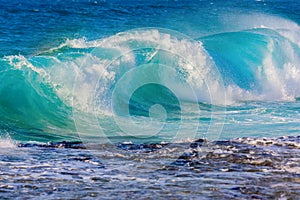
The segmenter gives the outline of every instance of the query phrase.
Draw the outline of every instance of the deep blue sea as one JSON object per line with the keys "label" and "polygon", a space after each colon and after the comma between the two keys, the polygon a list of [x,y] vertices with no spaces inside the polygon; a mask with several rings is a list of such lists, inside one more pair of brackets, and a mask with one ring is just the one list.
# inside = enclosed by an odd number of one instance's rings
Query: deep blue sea
{"label": "deep blue sea", "polygon": [[46,0],[42,1],[0,0],[0,199],[26,199],[30,198],[71,199],[91,198],[104,199],[151,198],[193,199],[300,199],[300,0],[172,0],[154,0],[150,1],[134,0],[123,1],[119,0]]}

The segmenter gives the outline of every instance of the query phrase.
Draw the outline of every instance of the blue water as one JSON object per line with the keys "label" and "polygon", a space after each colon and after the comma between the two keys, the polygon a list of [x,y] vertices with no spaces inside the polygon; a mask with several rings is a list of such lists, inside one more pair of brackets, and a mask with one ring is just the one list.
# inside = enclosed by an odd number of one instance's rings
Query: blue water
{"label": "blue water", "polygon": [[0,0],[0,198],[16,199],[47,198],[55,199],[102,198],[122,199],[126,198],[219,199],[298,199],[300,183],[299,149],[300,121],[300,0],[206,0],[192,1],[184,0],[164,1],[120,0],[46,0],[42,1]]}

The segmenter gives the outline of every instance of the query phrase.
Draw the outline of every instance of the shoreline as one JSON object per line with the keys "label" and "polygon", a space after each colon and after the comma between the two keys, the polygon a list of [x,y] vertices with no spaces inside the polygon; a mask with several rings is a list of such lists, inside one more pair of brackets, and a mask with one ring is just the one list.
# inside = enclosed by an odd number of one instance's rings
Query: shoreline
{"label": "shoreline", "polygon": [[[204,139],[197,139],[190,142],[179,142],[175,144],[190,144],[190,148],[197,143],[207,142],[212,143],[219,144],[226,143],[231,143],[235,142],[238,143],[242,143],[251,145],[266,146],[274,145],[279,147],[282,146],[296,147],[300,149],[300,135],[297,136],[291,136],[270,137],[245,137],[237,138],[226,140],[221,140],[211,141]],[[29,143],[15,142],[16,146],[21,148],[28,147],[35,147],[56,148],[60,148],[83,149],[87,149],[83,141],[62,141],[60,142],[34,143],[36,142]],[[173,143],[161,142],[163,143],[143,143],[121,142],[118,142],[110,144],[100,144],[94,143],[90,144],[91,146],[104,145],[114,145],[121,148],[128,150],[133,150],[145,148],[152,148],[156,149],[161,148],[168,145]]]}

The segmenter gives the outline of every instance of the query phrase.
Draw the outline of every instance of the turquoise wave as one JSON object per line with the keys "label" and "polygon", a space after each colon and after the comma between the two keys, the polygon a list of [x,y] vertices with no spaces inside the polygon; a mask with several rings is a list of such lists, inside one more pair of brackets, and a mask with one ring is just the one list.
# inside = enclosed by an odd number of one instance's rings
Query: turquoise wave
{"label": "turquoise wave", "polygon": [[[136,30],[93,41],[87,41],[83,39],[69,40],[57,47],[27,58],[21,55],[4,57],[0,59],[0,129],[3,134],[9,132],[12,139],[20,141],[48,141],[79,140],[74,115],[87,116],[87,127],[89,119],[96,118],[100,120],[115,115],[125,117],[160,118],[163,110],[165,120],[176,122],[197,115],[197,111],[182,108],[183,104],[196,105],[201,111],[204,105],[218,105],[223,106],[248,101],[294,101],[300,97],[300,57],[299,32],[298,27],[291,29],[287,27],[273,28],[261,27],[232,32],[226,32],[203,37],[193,40],[176,35],[172,35],[160,29]],[[107,126],[112,132],[119,130],[110,118]]]}
{"label": "turquoise wave", "polygon": [[[269,82],[271,74],[278,75],[277,80],[291,89],[298,92],[286,91],[288,96],[299,95],[297,86],[293,85],[286,85],[288,81],[295,81],[295,84],[300,80],[289,77],[284,79],[281,75],[289,73],[288,64],[292,68],[299,70],[299,55],[300,51],[299,46],[295,41],[291,41],[290,38],[286,37],[275,30],[264,28],[260,28],[258,29],[254,29],[236,32],[223,33],[206,37],[200,38],[203,42],[205,47],[213,58],[219,69],[226,84],[235,84],[244,89],[250,91],[257,91],[258,94],[264,92],[264,84],[273,84]],[[291,74],[291,76],[295,76],[297,74]],[[273,101],[278,99],[269,99]],[[276,89],[280,90],[280,88],[273,88]]]}
{"label": "turquoise wave", "polygon": [[[71,117],[71,107],[65,104],[60,98],[51,84],[47,82],[43,76],[29,67],[29,61],[24,63],[16,58],[10,61],[6,59],[1,59],[0,64],[1,62],[0,81],[1,79],[0,90],[1,95],[0,102],[0,127],[3,132],[10,132],[13,138],[17,140],[33,141],[42,139],[52,141],[61,140],[62,136],[60,134],[61,131],[71,130],[75,130]],[[21,64],[19,69],[12,66],[13,62]],[[28,132],[32,132],[34,134],[28,134]]]}

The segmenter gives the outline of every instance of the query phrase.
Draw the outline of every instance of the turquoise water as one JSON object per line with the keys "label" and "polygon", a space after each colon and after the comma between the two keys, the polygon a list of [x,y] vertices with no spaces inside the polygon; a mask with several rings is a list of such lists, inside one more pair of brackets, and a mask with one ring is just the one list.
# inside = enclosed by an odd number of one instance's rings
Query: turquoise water
{"label": "turquoise water", "polygon": [[52,198],[128,198],[132,197],[159,198],[247,199],[251,198],[266,199],[287,198],[296,199],[299,195],[299,144],[300,120],[300,1],[267,0],[153,1],[90,1],[86,0],[62,1],[12,1],[0,0],[0,180],[0,198],[43,198],[46,194]]}
{"label": "turquoise water", "polygon": [[1,24],[4,35],[1,41],[1,69],[0,127],[2,135],[9,136],[12,140],[26,142],[45,142],[86,140],[100,143],[125,141],[150,142],[182,141],[199,138],[218,139],[229,139],[248,136],[267,136],[299,135],[299,122],[300,72],[299,17],[297,13],[298,5],[295,1],[290,3],[289,12],[284,11],[280,2],[244,1],[238,6],[233,6],[234,2],[161,2],[156,6],[152,3],[133,2],[125,5],[118,1],[98,2],[76,1],[72,4],[59,1],[55,2],[16,2],[4,4],[2,18],[7,23]]}

